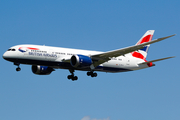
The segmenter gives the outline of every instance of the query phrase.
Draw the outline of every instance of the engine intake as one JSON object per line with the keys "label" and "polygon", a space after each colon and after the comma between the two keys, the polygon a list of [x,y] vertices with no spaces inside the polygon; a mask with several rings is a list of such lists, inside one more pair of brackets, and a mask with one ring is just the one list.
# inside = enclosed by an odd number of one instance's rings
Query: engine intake
{"label": "engine intake", "polygon": [[73,55],[71,58],[71,64],[72,66],[77,68],[78,67],[87,67],[91,65],[92,63],[92,59],[90,57],[82,55]]}
{"label": "engine intake", "polygon": [[47,75],[51,74],[52,71],[54,71],[54,69],[50,67],[44,66],[38,66],[40,65],[37,66],[33,65],[32,67],[32,71],[34,74],[41,75]]}

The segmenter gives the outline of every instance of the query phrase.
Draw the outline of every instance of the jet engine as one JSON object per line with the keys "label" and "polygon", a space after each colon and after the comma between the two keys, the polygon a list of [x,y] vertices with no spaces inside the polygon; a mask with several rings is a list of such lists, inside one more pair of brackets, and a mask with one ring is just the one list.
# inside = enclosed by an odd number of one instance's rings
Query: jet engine
{"label": "jet engine", "polygon": [[54,69],[50,67],[45,66],[41,66],[37,65],[38,66],[32,65],[32,71],[34,74],[41,75],[47,75],[51,74],[52,71],[54,71]]}
{"label": "jet engine", "polygon": [[78,67],[82,68],[83,67],[87,67],[91,65],[92,63],[92,59],[90,57],[82,55],[73,55],[71,58],[71,62],[70,62],[73,67],[77,68]]}

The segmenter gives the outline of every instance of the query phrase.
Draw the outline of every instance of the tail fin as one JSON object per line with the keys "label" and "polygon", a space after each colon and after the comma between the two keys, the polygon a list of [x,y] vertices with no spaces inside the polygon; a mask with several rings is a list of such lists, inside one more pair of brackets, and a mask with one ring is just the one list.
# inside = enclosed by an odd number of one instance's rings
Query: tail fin
{"label": "tail fin", "polygon": [[[132,56],[138,58],[145,60],[147,56],[148,48],[149,50],[150,45],[148,45],[143,48],[137,51],[133,52],[132,51]],[[141,44],[145,42],[150,42],[152,39],[154,32],[154,30],[148,30],[136,44],[137,45]]]}

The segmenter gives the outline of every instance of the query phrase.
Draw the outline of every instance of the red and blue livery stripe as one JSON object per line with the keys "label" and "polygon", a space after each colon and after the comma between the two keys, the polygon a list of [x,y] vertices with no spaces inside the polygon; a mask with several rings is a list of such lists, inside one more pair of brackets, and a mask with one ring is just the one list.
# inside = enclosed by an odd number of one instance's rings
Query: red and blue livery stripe
{"label": "red and blue livery stripe", "polygon": [[21,52],[26,52],[28,50],[40,50],[38,48],[26,47],[20,47],[18,50]]}

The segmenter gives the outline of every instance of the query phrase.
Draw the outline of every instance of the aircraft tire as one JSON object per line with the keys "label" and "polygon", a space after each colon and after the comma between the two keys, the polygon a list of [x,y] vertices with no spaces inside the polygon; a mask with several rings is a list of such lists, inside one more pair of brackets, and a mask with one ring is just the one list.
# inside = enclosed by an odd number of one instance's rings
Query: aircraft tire
{"label": "aircraft tire", "polygon": [[92,72],[87,72],[87,76],[93,75],[92,74]]}
{"label": "aircraft tire", "polygon": [[76,77],[75,75],[73,78],[72,76],[72,81],[74,81],[78,79],[77,75]]}
{"label": "aircraft tire", "polygon": [[78,80],[78,77],[77,76],[69,75],[66,77],[70,80],[71,78],[72,81],[77,80]]}
{"label": "aircraft tire", "polygon": [[74,77],[72,75],[68,75],[67,77],[68,79],[72,79]]}
{"label": "aircraft tire", "polygon": [[97,77],[97,73],[93,73],[94,77]]}
{"label": "aircraft tire", "polygon": [[93,73],[92,72],[91,77],[97,77],[97,73]]}
{"label": "aircraft tire", "polygon": [[21,71],[21,68],[17,67],[19,68],[16,68],[16,71]]}

